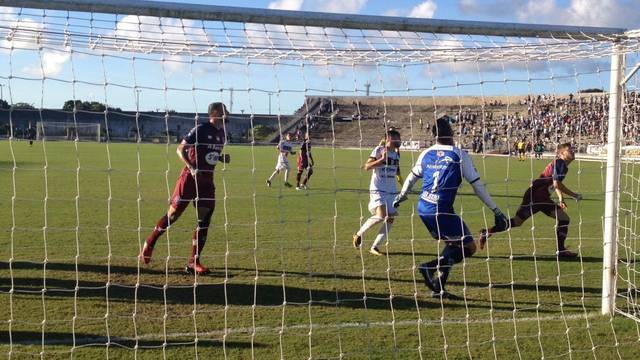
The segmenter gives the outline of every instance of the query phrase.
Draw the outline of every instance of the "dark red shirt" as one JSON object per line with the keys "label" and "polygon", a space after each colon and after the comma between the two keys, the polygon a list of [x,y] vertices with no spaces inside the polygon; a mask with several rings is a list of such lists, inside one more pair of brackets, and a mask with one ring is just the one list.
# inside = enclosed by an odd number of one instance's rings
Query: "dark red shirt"
{"label": "dark red shirt", "polygon": [[311,148],[310,141],[306,140],[301,143],[301,147],[299,155],[302,161],[306,163],[311,155]]}
{"label": "dark red shirt", "polygon": [[188,144],[193,145],[188,148],[187,159],[193,167],[199,170],[211,172],[211,174],[220,158],[224,145],[226,141],[225,132],[223,128],[218,129],[212,124],[208,122],[202,123],[195,127],[184,137],[184,141]]}
{"label": "dark red shirt", "polygon": [[538,191],[544,189],[548,192],[554,181],[563,181],[568,171],[568,167],[566,163],[563,159],[558,158],[548,164],[538,178],[533,181],[532,185],[533,191]]}

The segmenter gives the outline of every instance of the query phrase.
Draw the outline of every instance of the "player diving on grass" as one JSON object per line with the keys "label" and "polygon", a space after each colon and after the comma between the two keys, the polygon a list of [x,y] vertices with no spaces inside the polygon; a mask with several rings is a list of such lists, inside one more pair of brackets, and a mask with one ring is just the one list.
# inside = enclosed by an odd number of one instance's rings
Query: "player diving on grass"
{"label": "player diving on grass", "polygon": [[418,180],[423,179],[417,208],[419,215],[430,234],[437,240],[442,240],[445,244],[439,257],[433,260],[420,265],[419,270],[425,280],[425,284],[431,291],[431,297],[454,298],[445,288],[451,268],[476,252],[474,240],[467,226],[461,217],[455,213],[453,205],[463,178],[471,184],[475,193],[486,206],[492,210],[495,216],[496,226],[506,227],[506,218],[491,198],[479,176],[469,155],[454,145],[453,132],[447,115],[438,118],[432,129],[436,144],[423,151],[406,179],[400,192],[393,203],[394,208],[407,199],[407,194]]}
{"label": "player diving on grass", "polygon": [[293,151],[293,146],[291,143],[291,134],[287,132],[285,139],[281,141],[276,147],[278,153],[278,157],[276,165],[275,170],[271,175],[266,181],[267,186],[271,187],[273,178],[283,170],[284,170],[284,186],[289,187],[293,187],[288,181],[290,169],[289,164],[288,158],[289,154],[295,154],[295,151]]}
{"label": "player diving on grass", "polygon": [[[558,146],[556,158],[548,164],[538,178],[534,180],[523,196],[522,202],[514,217],[509,220],[509,227],[518,227],[531,216],[538,212],[542,212],[549,217],[555,219],[556,223],[557,257],[562,258],[573,258],[578,255],[565,247],[570,219],[565,210],[567,206],[564,200],[564,193],[578,201],[582,200],[582,195],[574,192],[565,186],[563,182],[568,172],[568,165],[576,158],[570,143],[565,143]],[[488,230],[482,229],[480,237],[480,249],[484,248],[487,240],[492,234],[507,230],[505,227],[493,227]],[[558,197],[557,204],[551,198],[550,190],[555,192]]]}
{"label": "player diving on grass", "polygon": [[167,213],[158,220],[157,224],[147,239],[140,255],[141,260],[146,264],[150,262],[155,244],[158,239],[171,225],[177,221],[192,200],[197,213],[197,225],[193,232],[192,241],[192,251],[186,269],[187,273],[195,273],[199,275],[207,274],[210,270],[200,263],[201,254],[207,238],[207,234],[215,207],[215,195],[214,172],[217,161],[230,163],[230,155],[221,153],[226,141],[224,126],[228,113],[224,103],[214,102],[209,105],[208,109],[209,121],[200,124],[193,128],[184,138],[177,148],[178,157],[185,164],[176,183],[175,187]]}
{"label": "player diving on grass", "polygon": [[362,237],[366,231],[378,224],[382,223],[377,235],[369,251],[371,253],[379,256],[384,254],[379,250],[385,243],[397,212],[392,205],[394,199],[397,194],[396,179],[400,179],[399,154],[399,148],[401,144],[401,138],[400,134],[397,130],[391,129],[386,131],[385,137],[383,142],[373,150],[364,166],[365,171],[372,170],[372,174],[369,188],[370,198],[368,208],[372,216],[367,219],[353,236],[353,246],[360,249],[362,242]]}

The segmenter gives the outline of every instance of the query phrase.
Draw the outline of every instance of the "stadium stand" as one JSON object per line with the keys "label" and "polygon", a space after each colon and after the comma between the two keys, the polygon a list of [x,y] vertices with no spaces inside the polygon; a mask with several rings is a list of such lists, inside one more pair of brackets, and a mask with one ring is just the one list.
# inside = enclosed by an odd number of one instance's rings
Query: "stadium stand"
{"label": "stadium stand", "polygon": [[[563,95],[545,95],[509,97],[424,97],[420,98],[398,97],[331,97],[320,101],[328,106],[321,106],[304,120],[309,126],[312,140],[318,145],[349,147],[370,146],[377,144],[385,126],[399,128],[404,140],[421,141],[421,147],[431,143],[430,127],[436,115],[449,114],[463,147],[473,151],[499,152],[503,153],[513,150],[513,143],[523,138],[529,144],[541,139],[548,150],[555,148],[555,144],[567,141],[581,144],[580,150],[584,151],[588,144],[604,144],[607,134],[608,94],[598,92]],[[626,95],[624,130],[626,137],[640,139],[640,130],[636,124],[640,108],[640,93],[630,92]]]}
{"label": "stadium stand", "polygon": [[[104,141],[108,135],[111,141],[134,141],[138,139],[138,128],[141,141],[156,142],[174,142],[189,131],[195,124],[197,115],[200,123],[206,121],[207,115],[203,113],[198,114],[193,113],[163,112],[143,112],[127,111],[117,112],[111,111],[106,114],[102,112],[78,111],[75,117],[75,122],[87,124],[101,124],[102,137]],[[73,112],[51,109],[15,109],[11,110],[5,109],[0,111],[0,127],[5,137],[9,132],[9,115],[14,126],[14,136],[18,138],[24,137],[30,125],[35,127],[38,122],[67,123],[71,126],[74,122]],[[251,114],[231,114],[226,127],[230,142],[236,143],[251,142],[250,128],[252,123]],[[253,126],[262,125],[273,131],[278,127],[278,116],[262,115],[253,115]],[[289,121],[290,116],[280,116],[280,121]],[[108,133],[106,127],[108,123]]]}

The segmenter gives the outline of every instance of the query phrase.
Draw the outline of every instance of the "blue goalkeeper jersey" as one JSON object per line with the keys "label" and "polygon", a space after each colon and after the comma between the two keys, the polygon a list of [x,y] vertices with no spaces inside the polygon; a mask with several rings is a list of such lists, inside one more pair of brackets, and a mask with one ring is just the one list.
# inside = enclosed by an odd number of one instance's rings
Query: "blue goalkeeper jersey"
{"label": "blue goalkeeper jersey", "polygon": [[472,183],[479,180],[479,176],[468,154],[455,146],[436,144],[422,152],[411,171],[416,176],[422,178],[422,187],[418,207],[418,211],[420,215],[440,213],[454,213],[453,208],[458,189],[460,186],[463,178]]}

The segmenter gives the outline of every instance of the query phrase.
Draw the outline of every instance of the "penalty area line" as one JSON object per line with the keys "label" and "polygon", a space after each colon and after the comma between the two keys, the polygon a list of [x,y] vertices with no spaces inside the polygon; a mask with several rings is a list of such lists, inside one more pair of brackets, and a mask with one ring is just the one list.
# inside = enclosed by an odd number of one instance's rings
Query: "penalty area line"
{"label": "penalty area line", "polygon": [[[221,341],[225,335],[240,334],[275,333],[302,330],[315,330],[365,328],[418,325],[429,326],[475,324],[491,324],[514,323],[514,318],[501,318],[499,319],[453,319],[441,321],[437,320],[415,320],[364,322],[351,322],[335,324],[300,324],[281,327],[271,327],[263,326],[252,328],[229,328],[225,330],[220,330],[198,333],[198,339],[209,340],[216,337]],[[557,320],[555,321],[589,319],[602,316],[599,312],[590,312],[586,313],[579,313],[563,316],[554,315],[539,317],[530,317],[516,318],[515,323],[526,322]],[[91,345],[106,345],[108,340],[106,336],[93,336],[89,337],[78,337],[75,342],[76,346]],[[165,340],[165,335],[160,333],[152,333],[139,336],[137,341]],[[124,342],[135,343],[136,338],[112,336],[109,345],[120,345]],[[45,339],[45,345],[73,345],[72,339]],[[195,337],[195,332],[166,333],[166,339]],[[37,345],[42,344],[42,340],[17,340],[15,344],[28,345]],[[145,347],[163,347],[162,344],[155,346],[142,346]]]}

